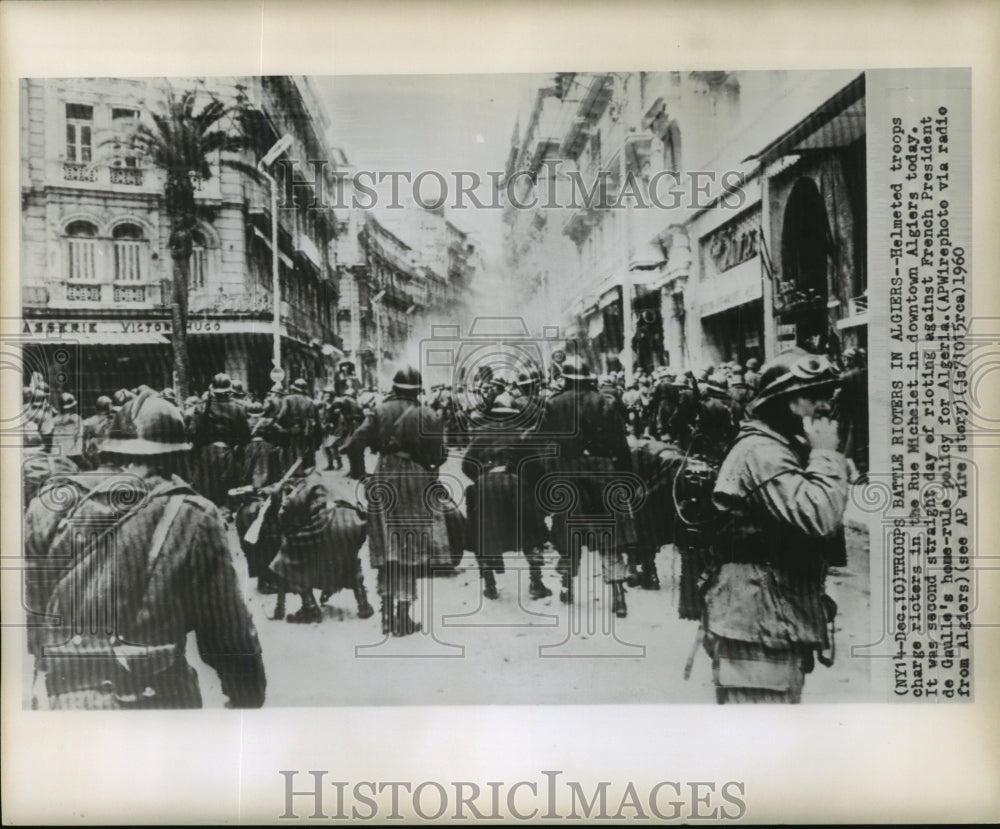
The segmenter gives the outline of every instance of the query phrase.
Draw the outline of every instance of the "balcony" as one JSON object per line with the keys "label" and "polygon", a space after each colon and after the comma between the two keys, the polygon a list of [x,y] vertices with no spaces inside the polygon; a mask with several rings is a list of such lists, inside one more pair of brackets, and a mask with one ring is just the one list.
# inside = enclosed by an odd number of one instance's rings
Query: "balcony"
{"label": "balcony", "polygon": [[159,192],[162,188],[162,175],[159,170],[151,168],[129,167],[113,167],[101,162],[87,163],[60,161],[49,161],[46,165],[46,181],[51,185],[74,187],[96,188],[147,193]]}

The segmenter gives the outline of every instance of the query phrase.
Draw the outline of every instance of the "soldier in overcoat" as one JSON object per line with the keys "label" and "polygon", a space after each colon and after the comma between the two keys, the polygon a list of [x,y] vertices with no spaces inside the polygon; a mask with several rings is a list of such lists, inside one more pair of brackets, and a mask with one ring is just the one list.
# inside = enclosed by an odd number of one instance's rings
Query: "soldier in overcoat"
{"label": "soldier in overcoat", "polygon": [[383,633],[404,636],[420,631],[420,626],[410,615],[411,604],[416,600],[417,578],[428,574],[431,564],[453,564],[453,556],[462,552],[454,550],[445,513],[454,506],[441,498],[438,470],[445,459],[442,416],[418,401],[422,383],[421,372],[409,367],[399,369],[393,378],[392,391],[367,417],[351,438],[352,445],[369,448],[379,456],[375,471],[366,481],[370,562],[378,574],[378,590],[381,600]]}
{"label": "soldier in overcoat", "polygon": [[184,657],[188,633],[194,631],[201,659],[217,672],[231,707],[261,707],[266,685],[260,646],[230,559],[224,524],[215,506],[169,472],[175,458],[188,449],[181,413],[149,389],[124,405],[115,420],[102,450],[117,457],[121,470],[110,474],[83,473],[52,482],[30,506],[25,523],[25,554],[29,564],[28,597],[32,610],[45,612],[48,622],[32,628],[30,648],[44,674],[50,708],[198,708],[202,706],[197,674]]}
{"label": "soldier in overcoat", "polygon": [[[624,585],[625,569],[622,550],[634,541],[635,528],[628,496],[618,509],[610,496],[616,485],[623,484],[628,488],[634,483],[625,421],[617,402],[594,389],[589,365],[575,357],[566,360],[562,367],[563,388],[547,399],[544,414],[536,439],[552,443],[558,455],[542,464],[545,474],[535,484],[535,493],[542,507],[551,506],[553,514],[552,539],[560,554],[559,568],[563,582],[562,601],[573,602],[573,580],[579,569],[581,545],[600,554],[604,582],[612,588],[612,612],[619,617],[627,616]],[[614,525],[614,541],[607,540],[609,519]]]}

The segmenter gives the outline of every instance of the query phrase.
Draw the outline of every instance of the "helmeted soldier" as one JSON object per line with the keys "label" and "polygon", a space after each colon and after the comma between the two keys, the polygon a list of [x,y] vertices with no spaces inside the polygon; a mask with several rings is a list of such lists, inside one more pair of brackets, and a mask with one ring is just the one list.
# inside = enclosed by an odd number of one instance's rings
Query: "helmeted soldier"
{"label": "helmeted soldier", "polygon": [[232,383],[228,375],[220,373],[213,378],[209,396],[194,414],[192,425],[193,440],[197,454],[193,483],[199,492],[228,513],[228,491],[233,485],[233,475],[237,454],[251,437],[245,408],[231,398]]}
{"label": "helmeted soldier", "polygon": [[284,441],[285,467],[289,469],[296,459],[303,458],[304,465],[311,468],[315,463],[314,456],[320,445],[321,439],[321,425],[318,407],[308,395],[308,385],[304,379],[298,378],[292,384],[290,393],[282,400],[280,408],[275,417],[275,422],[282,431]]}
{"label": "helmeted soldier", "polygon": [[462,463],[462,471],[473,482],[466,491],[467,518],[465,547],[476,554],[484,586],[483,595],[490,600],[499,598],[495,574],[506,571],[502,553],[522,550],[529,565],[529,594],[533,599],[551,596],[551,590],[543,584],[541,573],[543,558],[541,551],[546,537],[545,517],[530,489],[521,490],[521,482],[528,480],[522,465],[531,458],[531,445],[522,439],[525,423],[531,416],[530,410],[516,407],[511,395],[504,392],[495,398],[491,409],[474,432]]}
{"label": "helmeted soldier", "polygon": [[439,487],[438,469],[445,459],[442,422],[439,414],[419,403],[418,397],[422,384],[421,373],[412,367],[398,369],[393,379],[392,393],[368,415],[352,437],[352,442],[379,454],[376,470],[366,481],[368,508],[368,534],[371,565],[378,573],[378,590],[381,600],[383,633],[404,636],[420,631],[420,625],[410,617],[410,606],[416,600],[417,578],[426,574],[431,562],[452,558],[453,552],[444,511],[435,508],[435,493]]}
{"label": "helmeted soldier", "polygon": [[[181,412],[150,390],[125,404],[116,416],[103,450],[118,457],[122,471],[104,476],[66,476],[57,495],[44,490],[29,509],[25,524],[25,553],[29,563],[28,597],[32,608],[58,621],[50,626],[32,628],[31,649],[45,675],[50,705],[55,708],[192,708],[202,706],[197,674],[184,657],[187,634],[194,631],[201,658],[218,673],[231,707],[259,707],[264,702],[265,676],[257,635],[240,591],[229,553],[225,527],[215,506],[169,472],[175,458],[188,449]],[[94,629],[87,620],[113,620],[114,630]]]}
{"label": "helmeted soldier", "polygon": [[733,402],[729,393],[728,382],[721,372],[714,372],[701,385],[697,425],[697,435],[693,449],[694,452],[716,463],[720,462],[737,431],[733,416]]}
{"label": "helmeted soldier", "polygon": [[61,455],[53,454],[46,449],[41,436],[36,429],[30,429],[25,432],[23,439],[22,482],[23,509],[26,510],[44,485],[51,479],[73,474],[80,470],[73,460]]}
{"label": "helmeted soldier", "polygon": [[69,393],[64,393],[59,396],[59,412],[52,420],[52,454],[58,454],[71,460],[79,466],[84,455],[83,440],[83,428],[81,419],[77,411],[77,402],[75,396]]}
{"label": "helmeted soldier", "polygon": [[715,565],[705,586],[704,642],[712,657],[718,702],[799,702],[805,673],[811,671],[815,655],[830,646],[829,628],[835,607],[823,592],[827,566],[844,562],[843,516],[848,494],[847,463],[838,451],[837,422],[828,419],[829,401],[840,379],[829,359],[794,349],[775,358],[763,368],[759,393],[733,447],[723,463],[715,486],[714,503],[720,514],[714,543]]}
{"label": "helmeted soldier", "polygon": [[83,450],[86,467],[93,469],[98,467],[100,448],[110,429],[115,414],[112,410],[112,401],[110,397],[103,395],[97,398],[96,404],[97,412],[83,422]]}
{"label": "helmeted soldier", "polygon": [[554,512],[552,538],[560,554],[559,568],[563,581],[562,602],[573,602],[573,580],[579,568],[580,542],[600,553],[604,583],[612,586],[612,610],[619,618],[627,615],[624,586],[625,566],[621,551],[634,538],[634,526],[629,516],[616,512],[614,516],[616,532],[613,546],[607,542],[605,536],[608,513],[605,489],[615,481],[617,473],[631,474],[631,461],[625,423],[619,411],[609,399],[594,389],[589,367],[581,360],[575,358],[566,360],[561,369],[565,387],[548,399],[537,439],[552,443],[559,453],[554,459],[543,464],[546,474],[536,484],[535,493],[545,500],[544,490],[553,484],[572,490],[576,500],[570,511]]}
{"label": "helmeted soldier", "polygon": [[366,619],[375,614],[367,597],[358,553],[365,540],[365,524],[353,506],[343,501],[334,501],[318,472],[297,458],[298,465],[284,486],[277,518],[282,538],[280,550],[270,565],[270,571],[277,576],[280,591],[274,618],[284,616],[284,593],[286,589],[298,593],[302,602],[300,609],[286,617],[290,623],[309,623],[322,621],[322,612],[314,596],[314,589],[321,589],[323,603],[331,595],[348,586],[354,594],[359,618]]}

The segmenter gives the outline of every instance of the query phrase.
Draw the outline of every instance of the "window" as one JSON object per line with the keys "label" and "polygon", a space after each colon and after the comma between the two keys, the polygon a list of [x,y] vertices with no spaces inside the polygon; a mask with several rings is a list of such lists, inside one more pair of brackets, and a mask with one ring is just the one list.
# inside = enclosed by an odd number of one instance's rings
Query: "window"
{"label": "window", "polygon": [[[135,129],[139,116],[139,110],[127,108],[113,107],[112,112],[112,129],[117,138],[126,142]],[[135,151],[127,146],[116,147],[116,156],[113,162],[113,166],[118,167],[137,168],[139,164],[139,158]]]}
{"label": "window", "polygon": [[98,279],[97,260],[97,228],[89,222],[83,221],[74,221],[67,227],[68,277],[70,281],[94,282]]}
{"label": "window", "polygon": [[208,250],[203,236],[195,231],[192,235],[192,252],[190,262],[190,288],[195,289],[202,289],[206,287],[208,274]]}
{"label": "window", "polygon": [[78,104],[66,104],[66,134],[67,138],[66,157],[68,162],[85,164],[91,162],[92,156],[93,106]]}
{"label": "window", "polygon": [[116,226],[113,232],[114,260],[114,278],[116,282],[142,282],[144,275],[145,239],[141,228],[133,224],[124,224]]}

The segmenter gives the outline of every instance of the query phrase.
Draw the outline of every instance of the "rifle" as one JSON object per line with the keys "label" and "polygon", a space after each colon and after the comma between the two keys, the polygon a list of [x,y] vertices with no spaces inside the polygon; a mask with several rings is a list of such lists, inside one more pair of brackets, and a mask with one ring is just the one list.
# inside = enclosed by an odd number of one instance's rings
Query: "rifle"
{"label": "rifle", "polygon": [[[244,536],[244,541],[252,545],[258,542],[261,530],[266,516],[274,502],[274,496],[282,489],[284,485],[298,469],[302,462],[301,456],[293,464],[278,483],[273,486],[273,490],[266,503],[258,513],[254,521],[248,529]],[[229,491],[230,495],[244,494],[247,490],[245,486]]]}

